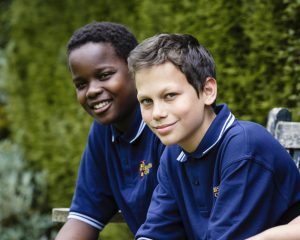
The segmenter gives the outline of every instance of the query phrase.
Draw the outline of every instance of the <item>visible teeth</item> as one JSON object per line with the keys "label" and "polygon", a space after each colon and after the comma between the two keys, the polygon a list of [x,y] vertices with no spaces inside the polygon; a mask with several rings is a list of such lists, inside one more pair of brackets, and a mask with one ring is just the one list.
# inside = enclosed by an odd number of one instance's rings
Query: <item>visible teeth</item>
{"label": "visible teeth", "polygon": [[98,104],[94,105],[93,109],[94,108],[95,109],[99,109],[109,104],[109,101],[106,101],[102,102]]}

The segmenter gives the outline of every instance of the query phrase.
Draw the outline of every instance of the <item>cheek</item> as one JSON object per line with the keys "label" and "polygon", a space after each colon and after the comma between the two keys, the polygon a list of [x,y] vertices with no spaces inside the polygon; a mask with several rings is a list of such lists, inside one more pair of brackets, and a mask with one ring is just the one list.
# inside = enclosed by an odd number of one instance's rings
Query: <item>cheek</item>
{"label": "cheek", "polygon": [[78,102],[82,105],[84,105],[85,101],[85,93],[81,92],[82,91],[78,92],[77,90],[76,94]]}
{"label": "cheek", "polygon": [[199,111],[199,108],[202,108],[203,104],[201,100],[200,99],[196,97],[186,96],[186,97],[181,99],[181,101],[178,101],[176,105],[176,109],[182,113],[180,114],[189,114],[192,112]]}
{"label": "cheek", "polygon": [[195,110],[194,107],[195,107],[193,102],[185,101],[177,101],[176,104],[170,107],[169,111],[174,113],[175,110],[176,115],[184,116],[188,116],[191,112]]}
{"label": "cheek", "polygon": [[134,87],[135,89],[135,85],[134,82],[131,78],[128,72],[129,71],[118,71],[120,72],[116,73],[112,80],[115,80],[113,81],[108,81],[111,83],[113,88],[118,89],[125,89]]}

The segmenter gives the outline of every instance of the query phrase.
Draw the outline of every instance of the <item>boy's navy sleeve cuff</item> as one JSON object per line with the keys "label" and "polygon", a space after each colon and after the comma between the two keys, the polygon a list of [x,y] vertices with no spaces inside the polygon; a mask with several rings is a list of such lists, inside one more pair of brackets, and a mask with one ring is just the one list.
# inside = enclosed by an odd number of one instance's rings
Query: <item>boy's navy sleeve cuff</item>
{"label": "boy's navy sleeve cuff", "polygon": [[102,223],[86,215],[80,213],[74,212],[70,212],[68,216],[68,219],[76,219],[86,223],[96,228],[100,231],[104,228],[105,224]]}

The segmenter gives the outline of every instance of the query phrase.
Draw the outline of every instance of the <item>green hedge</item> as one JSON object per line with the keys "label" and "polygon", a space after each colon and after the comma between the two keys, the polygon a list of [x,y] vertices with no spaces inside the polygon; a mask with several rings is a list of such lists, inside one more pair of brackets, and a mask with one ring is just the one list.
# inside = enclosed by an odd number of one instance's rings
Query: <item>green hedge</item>
{"label": "green hedge", "polygon": [[0,34],[7,36],[0,43],[4,49],[8,67],[5,75],[6,89],[9,95],[7,111],[12,138],[25,149],[25,156],[34,170],[47,170],[49,190],[49,208],[69,206],[73,192],[79,161],[85,145],[88,129],[92,119],[81,109],[76,101],[75,94],[66,62],[65,47],[68,40],[74,30],[93,20],[115,21],[128,25],[140,40],[160,32],[181,32],[193,34],[212,52],[217,64],[217,78],[219,86],[219,102],[227,102],[237,118],[253,120],[265,125],[268,112],[272,107],[287,107],[293,111],[293,120],[300,120],[300,9],[300,0],[280,0],[253,1],[237,0],[233,1],[221,0],[212,1],[208,0],[158,1],[146,0],[140,1],[134,0],[126,1],[116,0],[112,1],[56,0],[49,1],[35,0],[6,0],[5,15],[1,20],[6,27],[0,29]]}

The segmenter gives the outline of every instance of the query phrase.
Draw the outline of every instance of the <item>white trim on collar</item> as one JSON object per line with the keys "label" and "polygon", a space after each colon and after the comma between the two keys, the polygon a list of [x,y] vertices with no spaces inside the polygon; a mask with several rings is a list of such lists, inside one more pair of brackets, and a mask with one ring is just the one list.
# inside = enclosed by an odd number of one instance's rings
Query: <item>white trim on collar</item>
{"label": "white trim on collar", "polygon": [[146,125],[144,121],[141,121],[141,123],[138,131],[136,135],[130,142],[131,143],[137,139],[140,135]]}
{"label": "white trim on collar", "polygon": [[203,151],[202,155],[206,154],[211,148],[215,146],[220,139],[224,133],[233,123],[235,119],[234,115],[231,113],[230,113],[224,124],[222,129],[216,141],[208,148],[204,151]]}
{"label": "white trim on collar", "polygon": [[[228,116],[216,141],[209,147],[204,151],[203,150],[202,157],[205,154],[212,148],[216,145],[221,138],[224,133],[233,123],[235,119],[234,115],[230,112],[229,116]],[[177,159],[179,162],[183,162],[187,161],[187,159],[185,154],[182,150],[181,152],[178,156]]]}
{"label": "white trim on collar", "polygon": [[177,158],[176,160],[178,160],[180,162],[185,162],[186,160],[186,156],[184,152],[182,150],[181,152]]}
{"label": "white trim on collar", "polygon": [[[136,135],[130,142],[131,143],[133,142],[139,137],[146,125],[144,121],[141,121],[139,128],[139,129]],[[113,133],[112,135],[112,142],[116,141],[115,140],[115,137]]]}

